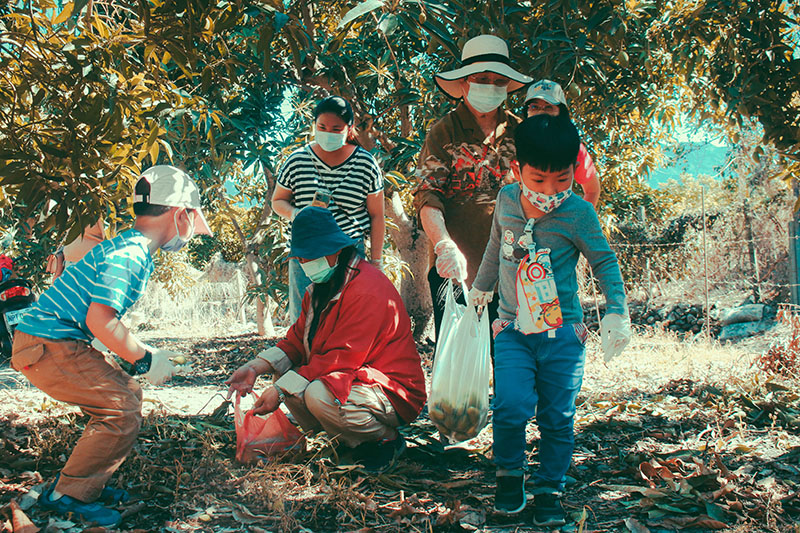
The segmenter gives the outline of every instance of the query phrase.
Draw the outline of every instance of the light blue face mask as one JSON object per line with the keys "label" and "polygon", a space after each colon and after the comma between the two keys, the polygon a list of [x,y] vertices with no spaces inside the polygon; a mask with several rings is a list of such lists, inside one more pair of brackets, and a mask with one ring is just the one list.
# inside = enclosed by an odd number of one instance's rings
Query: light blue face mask
{"label": "light blue face mask", "polygon": [[498,86],[491,84],[487,84],[469,83],[469,88],[467,96],[468,101],[477,112],[484,113],[489,113],[495,110],[504,102],[507,97],[507,88]]}
{"label": "light blue face mask", "polygon": [[321,149],[327,152],[332,152],[341,148],[345,145],[347,136],[346,132],[341,133],[316,131],[315,136],[315,140]]}
{"label": "light blue face mask", "polygon": [[324,256],[307,262],[301,263],[301,267],[308,278],[314,283],[323,283],[328,281],[334,273],[336,265],[332,266],[328,264],[327,258]]}
{"label": "light blue face mask", "polygon": [[[181,237],[179,229],[177,225],[177,210],[173,216],[173,220],[176,232],[175,236],[166,243],[161,246],[161,249],[168,252],[176,252],[180,250],[190,241],[194,234],[194,216],[189,216],[190,224],[190,230],[188,236],[185,238]],[[187,215],[189,215],[189,211],[187,211]]]}

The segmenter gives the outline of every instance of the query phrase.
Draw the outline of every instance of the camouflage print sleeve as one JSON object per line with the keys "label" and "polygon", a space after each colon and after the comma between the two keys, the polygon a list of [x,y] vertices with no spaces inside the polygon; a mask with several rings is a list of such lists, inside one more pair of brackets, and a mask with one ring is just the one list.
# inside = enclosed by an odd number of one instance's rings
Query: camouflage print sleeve
{"label": "camouflage print sleeve", "polygon": [[422,207],[429,205],[444,211],[443,199],[447,192],[452,172],[450,163],[452,158],[446,147],[452,145],[451,137],[444,120],[435,124],[428,133],[424,144],[419,156],[417,166],[417,173],[418,183],[414,191],[414,204],[418,214]]}

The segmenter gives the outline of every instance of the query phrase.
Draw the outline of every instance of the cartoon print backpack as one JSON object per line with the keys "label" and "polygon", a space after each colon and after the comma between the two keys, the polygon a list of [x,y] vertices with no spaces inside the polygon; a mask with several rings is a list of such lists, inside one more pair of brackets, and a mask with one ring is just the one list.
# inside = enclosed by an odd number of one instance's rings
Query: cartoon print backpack
{"label": "cartoon print backpack", "polygon": [[526,225],[520,243],[528,249],[528,253],[521,261],[518,267],[516,278],[517,312],[515,323],[515,328],[524,334],[539,333],[559,328],[562,324],[562,315],[556,286],[552,270],[549,247],[537,250],[533,237],[533,227],[535,219],[531,218]]}

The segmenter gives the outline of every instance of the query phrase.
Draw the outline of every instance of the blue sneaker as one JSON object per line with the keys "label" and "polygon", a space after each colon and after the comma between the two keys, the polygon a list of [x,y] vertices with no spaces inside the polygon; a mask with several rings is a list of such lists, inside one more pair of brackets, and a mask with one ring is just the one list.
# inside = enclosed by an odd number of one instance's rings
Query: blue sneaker
{"label": "blue sneaker", "polygon": [[40,506],[47,510],[51,510],[63,515],[68,515],[73,514],[88,522],[92,522],[100,526],[114,528],[121,522],[121,514],[117,511],[108,508],[103,506],[98,503],[85,503],[78,500],[67,495],[63,495],[56,500],[52,500],[51,498],[55,483],[53,483],[39,498],[38,502]]}
{"label": "blue sneaker", "polygon": [[[108,505],[115,505],[120,503],[124,503],[130,500],[130,495],[126,490],[109,487],[104,487],[98,500]],[[49,490],[52,491],[57,484],[60,478],[60,471],[56,476]]]}

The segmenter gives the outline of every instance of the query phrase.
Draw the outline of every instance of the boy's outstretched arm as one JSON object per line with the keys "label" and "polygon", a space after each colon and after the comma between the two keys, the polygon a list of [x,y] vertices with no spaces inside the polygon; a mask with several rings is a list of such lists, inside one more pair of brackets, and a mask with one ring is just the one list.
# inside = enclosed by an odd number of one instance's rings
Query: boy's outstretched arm
{"label": "boy's outstretched arm", "polygon": [[[86,320],[87,326],[93,335],[110,350],[131,364],[135,364],[145,358],[149,350],[147,346],[136,338],[117,316],[117,311],[111,307],[97,302],[91,302],[87,314]],[[175,368],[170,359],[170,355],[178,355],[166,350],[156,349],[150,351],[151,362],[144,375],[152,384],[161,384],[172,376],[175,372]]]}

